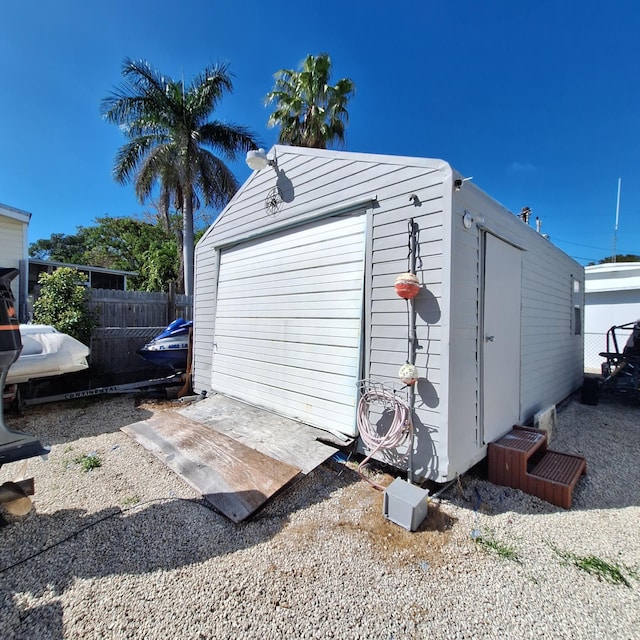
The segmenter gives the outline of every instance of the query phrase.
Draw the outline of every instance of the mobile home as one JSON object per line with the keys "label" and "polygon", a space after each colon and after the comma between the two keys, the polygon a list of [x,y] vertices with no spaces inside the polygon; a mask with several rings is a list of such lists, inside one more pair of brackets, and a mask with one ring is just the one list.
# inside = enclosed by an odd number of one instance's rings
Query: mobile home
{"label": "mobile home", "polygon": [[640,320],[640,262],[616,262],[589,266],[585,267],[585,371],[592,373],[600,373],[604,359],[598,354],[606,350],[606,333],[613,325],[622,325]]}
{"label": "mobile home", "polygon": [[[583,338],[584,268],[443,161],[279,146],[270,149],[262,168],[254,171],[196,246],[193,383],[195,392],[218,392],[326,430],[356,437],[359,398],[365,385],[384,384],[400,395],[407,392],[398,378],[399,369],[410,360],[419,369],[412,402],[413,425],[412,464],[416,476],[442,483],[464,472],[486,455],[487,444],[581,386],[583,374]],[[411,304],[396,294],[396,278],[413,266],[421,287]],[[406,457],[392,456],[387,460],[399,467],[406,465]]]}
{"label": "mobile home", "polygon": [[18,317],[24,322],[27,316],[28,229],[31,214],[25,211],[0,203],[0,267],[9,268],[17,268],[20,272],[20,276],[11,283],[12,292],[17,304]]}

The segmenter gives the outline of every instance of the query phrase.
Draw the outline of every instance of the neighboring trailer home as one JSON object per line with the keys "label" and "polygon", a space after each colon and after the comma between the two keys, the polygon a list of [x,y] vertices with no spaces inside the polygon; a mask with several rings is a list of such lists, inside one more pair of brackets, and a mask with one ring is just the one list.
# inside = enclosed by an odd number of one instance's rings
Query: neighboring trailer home
{"label": "neighboring trailer home", "polygon": [[[276,146],[269,153],[271,165],[253,173],[196,246],[193,385],[196,393],[216,391],[335,433],[357,436],[356,419],[361,380],[381,382],[406,395],[397,373],[408,358],[408,303],[394,292],[396,276],[408,270],[409,228],[417,229],[416,272],[422,287],[414,301],[416,322],[415,361],[420,376],[415,388],[413,467],[416,476],[444,483],[467,470],[486,455],[487,444],[579,388],[583,378],[583,336],[584,268],[441,160],[376,155]],[[378,455],[401,469],[406,465],[405,457]]]}
{"label": "neighboring trailer home", "polygon": [[585,372],[600,373],[604,360],[598,353],[606,351],[606,333],[613,325],[622,325],[640,320],[640,262],[616,262],[585,267]]}
{"label": "neighboring trailer home", "polygon": [[12,281],[11,286],[14,297],[17,302],[19,319],[23,320],[26,316],[28,257],[28,227],[31,217],[30,213],[0,203],[0,267],[19,269],[20,275]]}

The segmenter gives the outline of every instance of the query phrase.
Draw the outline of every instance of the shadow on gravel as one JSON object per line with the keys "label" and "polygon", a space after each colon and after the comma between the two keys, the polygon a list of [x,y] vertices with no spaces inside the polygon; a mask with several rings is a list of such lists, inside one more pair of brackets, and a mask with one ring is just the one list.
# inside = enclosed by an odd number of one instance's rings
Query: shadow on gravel
{"label": "shadow on gravel", "polygon": [[137,406],[141,401],[150,402],[146,397],[132,394],[100,396],[26,407],[18,415],[13,411],[9,411],[4,415],[9,428],[35,436],[45,445],[52,445],[66,444],[80,438],[96,436],[117,431],[123,426],[147,419],[152,416],[154,412]]}
{"label": "shadow on gravel", "polygon": [[[0,550],[0,629],[12,629],[14,638],[63,638],[62,610],[57,603],[30,609],[25,597],[46,599],[59,596],[78,579],[96,579],[117,575],[132,575],[180,569],[252,547],[268,541],[286,526],[292,513],[329,498],[332,492],[357,481],[357,474],[342,472],[342,465],[330,463],[316,469],[269,503],[249,521],[235,525],[201,500],[179,499],[158,499],[120,508],[112,507],[91,513],[78,509],[63,509],[51,514],[32,513],[23,518],[15,519],[0,530],[3,540]],[[47,608],[46,634],[33,636],[33,616]]]}

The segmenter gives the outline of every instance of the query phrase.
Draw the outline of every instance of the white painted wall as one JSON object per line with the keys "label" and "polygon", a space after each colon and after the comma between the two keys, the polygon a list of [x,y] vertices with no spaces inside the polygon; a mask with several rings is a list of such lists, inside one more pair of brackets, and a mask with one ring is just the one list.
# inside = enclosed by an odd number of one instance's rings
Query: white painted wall
{"label": "white painted wall", "polygon": [[628,323],[640,319],[640,262],[626,262],[587,266],[585,269],[585,372],[600,373],[604,359],[598,354],[606,350],[606,334],[610,327]]}
{"label": "white painted wall", "polygon": [[[31,214],[6,205],[0,204],[0,267],[7,268],[20,268],[20,262],[28,258],[28,226]],[[26,296],[26,292],[21,292],[19,288],[19,278],[12,280],[12,290],[15,297],[18,301],[22,295]],[[24,276],[26,283],[26,272]]]}
{"label": "white painted wall", "polygon": [[[479,361],[481,349],[480,323],[483,229],[522,249],[522,274],[520,316],[512,321],[520,322],[521,350],[513,356],[520,359],[520,423],[526,422],[539,410],[559,401],[581,386],[583,375],[583,334],[576,335],[573,314],[574,305],[583,306],[584,268],[469,181],[458,191],[453,189],[451,293],[451,333],[449,341],[449,384],[455,401],[450,403],[448,419],[451,441],[457,445],[450,448],[450,467],[454,473],[465,467],[470,459],[481,460],[485,453],[478,421],[481,414],[480,402]],[[466,211],[474,220],[468,230],[462,223]],[[576,295],[571,291],[574,278],[579,282],[580,292]],[[454,173],[454,179],[463,177]]]}

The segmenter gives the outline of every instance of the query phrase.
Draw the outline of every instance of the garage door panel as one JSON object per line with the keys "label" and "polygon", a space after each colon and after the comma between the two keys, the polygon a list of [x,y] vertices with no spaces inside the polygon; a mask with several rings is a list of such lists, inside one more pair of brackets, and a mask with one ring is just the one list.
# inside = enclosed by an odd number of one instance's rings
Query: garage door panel
{"label": "garage door panel", "polygon": [[[263,327],[252,329],[252,337],[258,340],[271,341],[277,341],[285,339],[281,332],[270,331]],[[353,343],[353,336],[341,336],[333,335],[324,337],[330,341],[329,346],[342,347],[350,347]],[[286,337],[287,342],[294,343],[308,344],[308,335],[305,333],[296,333],[289,331]],[[230,328],[224,331],[224,336],[238,339],[242,338],[244,334],[244,330],[236,330]]]}
{"label": "garage door panel", "polygon": [[224,310],[232,315],[236,312],[243,316],[249,312],[255,315],[270,315],[272,311],[280,311],[285,308],[294,318],[298,312],[305,313],[309,311],[318,311],[323,312],[317,317],[345,317],[360,316],[361,301],[358,292],[348,291],[285,295],[264,295],[258,294],[249,299],[245,298],[230,298],[225,301]]}
{"label": "garage door panel", "polygon": [[[311,397],[327,398],[329,395],[337,404],[351,405],[353,393],[344,383],[349,377],[341,377],[331,372],[314,371],[309,369],[297,369],[293,367],[273,365],[256,362],[242,374],[244,378],[239,378],[233,360],[223,359],[218,364],[219,373],[227,376],[237,388],[241,388],[246,382],[259,383],[272,388],[276,388],[290,392],[298,392]],[[267,379],[269,384],[264,384]]]}
{"label": "garage door panel", "polygon": [[309,336],[305,341],[295,342],[279,340],[262,340],[251,337],[243,337],[236,342],[235,349],[235,354],[256,360],[266,360],[276,362],[275,358],[287,358],[293,361],[294,366],[308,367],[319,361],[336,366],[344,366],[352,364],[357,357],[357,349],[350,345],[341,347],[333,345],[324,344],[318,341],[311,342]]}
{"label": "garage door panel", "polygon": [[[329,242],[335,246],[343,242],[352,243],[356,245],[360,245],[362,233],[361,216],[352,216],[340,219],[334,218],[326,225],[306,226],[302,235],[295,230],[279,233],[269,238],[267,242],[260,242],[254,243],[251,249],[251,255],[258,259],[267,258],[277,252],[298,251],[303,254],[307,252],[308,247],[317,247]],[[227,264],[242,263],[246,257],[242,251],[237,253],[229,253],[226,258]],[[333,231],[339,227],[340,231],[339,236]],[[291,242],[294,235],[296,242]]]}
{"label": "garage door panel", "polygon": [[[261,262],[269,262],[274,261],[273,265],[286,264],[293,259],[307,256],[311,256],[322,263],[326,257],[334,255],[342,250],[357,250],[360,244],[360,234],[343,232],[338,237],[334,234],[315,239],[299,236],[292,242],[288,237],[277,243],[271,241],[254,246],[251,251],[251,259]],[[246,261],[244,256],[241,252],[234,256],[228,255],[227,264],[231,273],[235,273]]]}
{"label": "garage door panel", "polygon": [[[344,432],[342,425],[351,420],[356,406],[337,403],[324,398],[305,395],[298,392],[293,392],[266,385],[261,382],[245,382],[241,389],[236,388],[234,378],[227,379],[221,374],[220,383],[237,392],[228,394],[233,397],[242,398],[250,397],[253,404],[267,408],[285,416],[300,420],[312,425],[321,423],[327,430]],[[282,411],[282,407],[286,407],[286,411]]]}
{"label": "garage door panel", "polygon": [[[311,269],[320,266],[328,266],[337,264],[346,265],[359,262],[360,251],[350,245],[331,248],[320,248],[315,252],[297,252],[291,255],[266,257],[262,258],[251,258],[256,261],[251,264],[243,263],[236,264],[234,270],[227,266],[227,273],[232,276],[237,276],[244,279],[263,274],[285,276],[289,273],[295,273],[301,270]],[[260,261],[268,260],[267,264],[261,264]]]}
{"label": "garage door panel", "polygon": [[[261,331],[276,335],[278,339],[290,336],[309,335],[322,336],[330,338],[336,337],[350,339],[351,343],[359,338],[361,332],[360,323],[357,318],[349,320],[334,318],[321,318],[311,319],[289,318],[285,324],[279,318],[263,318],[260,322],[251,325],[250,334],[254,336]],[[231,334],[239,336],[248,336],[248,327],[241,327],[231,318],[221,318],[216,323],[216,335],[222,335]]]}
{"label": "garage door panel", "polygon": [[272,275],[266,275],[236,280],[232,283],[223,283],[218,289],[218,294],[226,299],[253,297],[257,292],[261,295],[270,294],[301,294],[319,292],[347,290],[357,288],[359,284],[358,280],[348,271],[335,273],[335,265],[327,268],[299,270],[284,277],[274,279]]}
{"label": "garage door panel", "polygon": [[[359,340],[360,332],[359,321],[355,319],[351,321],[339,319],[311,319],[306,327],[304,319],[293,318],[284,323],[279,318],[264,318],[252,325],[250,337],[259,340],[264,340],[309,343],[311,333],[316,342],[332,346],[347,346],[351,347]],[[240,327],[234,319],[220,319],[216,326],[218,336],[231,338],[239,340],[247,337],[247,328]],[[344,323],[344,327],[328,327],[325,325],[334,325],[338,323]]]}
{"label": "garage door panel", "polygon": [[321,427],[355,436],[355,409],[360,362],[364,267],[365,215],[326,220],[227,249],[221,252],[216,313],[212,381],[214,389]]}
{"label": "garage door panel", "polygon": [[[344,355],[334,355],[328,352],[318,354],[308,357],[284,348],[279,352],[265,348],[257,349],[248,347],[238,342],[232,355],[226,355],[235,361],[239,359],[245,360],[241,369],[249,368],[256,362],[266,362],[274,366],[285,365],[295,369],[305,369],[323,371],[329,373],[333,372],[336,376],[351,376],[357,373],[357,365],[353,363],[357,354],[352,351]],[[216,353],[216,356],[222,358],[225,354]]]}

